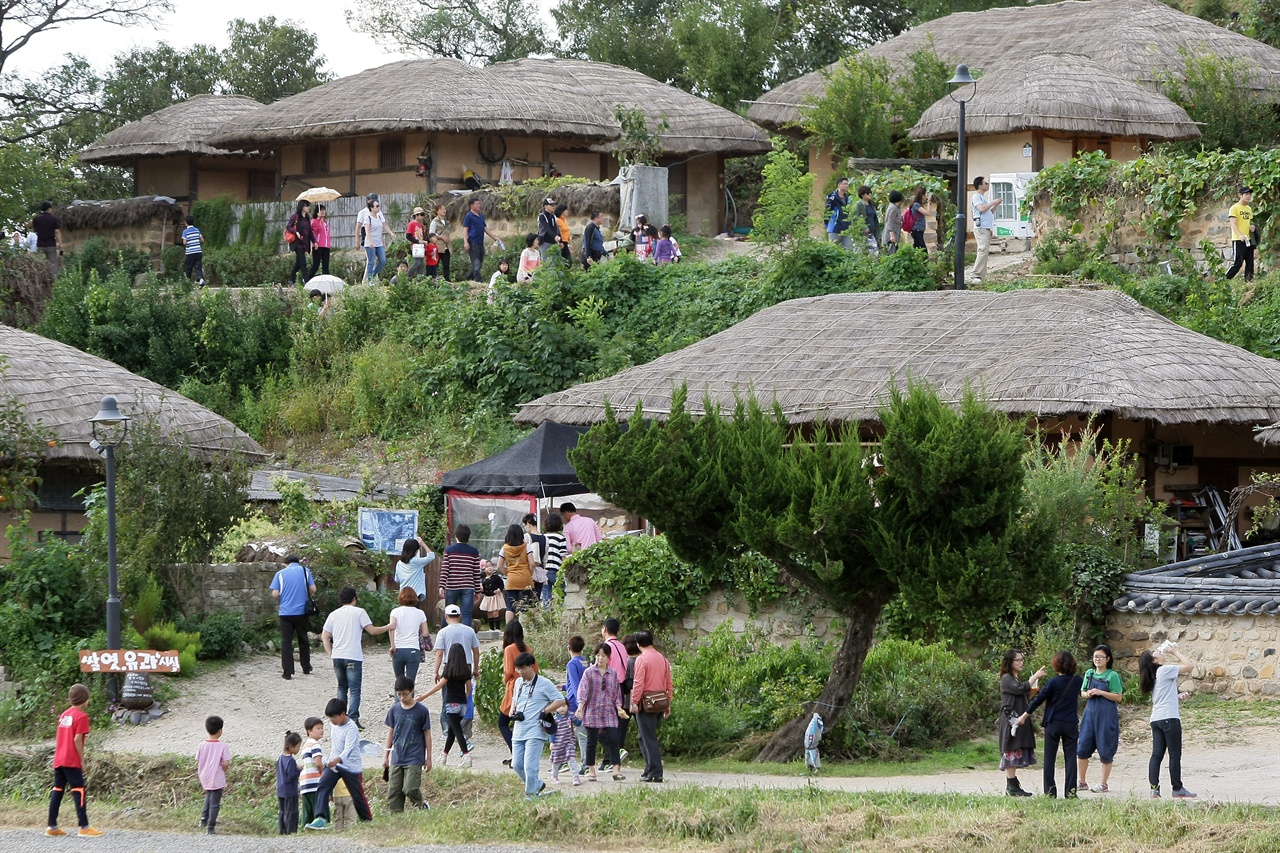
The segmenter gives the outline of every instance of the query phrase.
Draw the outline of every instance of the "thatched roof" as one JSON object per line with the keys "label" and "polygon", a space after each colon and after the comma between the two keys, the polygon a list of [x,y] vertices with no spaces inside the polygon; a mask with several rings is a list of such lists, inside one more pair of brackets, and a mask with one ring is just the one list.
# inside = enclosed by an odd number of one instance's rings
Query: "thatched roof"
{"label": "thatched roof", "polygon": [[125,199],[86,201],[76,200],[66,207],[54,211],[64,229],[69,231],[132,227],[144,224],[154,219],[165,220],[172,224],[181,223],[186,211],[171,198],[164,196],[145,196]]}
{"label": "thatched roof", "polygon": [[8,362],[0,371],[0,396],[12,398],[23,405],[28,422],[39,427],[40,437],[57,442],[44,453],[46,460],[100,463],[100,457],[89,446],[92,435],[89,419],[98,412],[102,396],[115,395],[121,411],[135,419],[153,416],[164,435],[189,443],[193,451],[208,456],[236,453],[253,460],[265,459],[269,454],[250,437],[227,420],[191,400],[105,360],[53,340],[5,326],[0,326],[0,351]]}
{"label": "thatched roof", "polygon": [[79,155],[81,162],[105,164],[130,162],[141,158],[158,157],[178,154],[225,155],[242,155],[246,152],[214,147],[207,139],[228,121],[262,106],[258,101],[242,95],[199,95],[128,123],[99,138]]}
{"label": "thatched roof", "polygon": [[[711,152],[730,154],[759,153],[770,149],[768,137],[761,129],[733,113],[632,70],[613,65],[570,60],[515,60],[478,69],[451,58],[399,61],[343,78],[276,102],[225,123],[213,140],[216,144],[241,147],[270,146],[314,140],[412,131],[552,137],[582,145],[609,148],[622,131],[613,111],[616,103],[642,108],[653,122],[665,112],[671,127],[662,139],[669,154],[677,155]],[[412,81],[447,81],[447,87],[410,85]]]}
{"label": "thatched roof", "polygon": [[673,389],[688,384],[690,412],[701,413],[705,395],[731,413],[737,396],[753,392],[766,405],[776,399],[791,422],[875,421],[893,380],[903,385],[910,378],[930,383],[945,402],[959,401],[967,382],[997,410],[1013,414],[1047,416],[1100,413],[1167,424],[1198,422],[1263,422],[1280,420],[1280,363],[1182,328],[1119,292],[1049,289],[993,293],[966,291],[853,293],[792,300],[764,310],[719,334],[645,364],[523,404],[517,422],[588,424],[602,421],[606,399],[623,418],[641,401],[646,414],[662,420],[668,412]]}
{"label": "thatched roof", "polygon": [[[912,52],[928,46],[931,37],[937,55],[948,64],[968,63],[972,69],[985,71],[1009,64],[1009,59],[1052,53],[1067,53],[1089,57],[1122,78],[1154,87],[1165,72],[1181,77],[1186,67],[1180,48],[1199,56],[1208,53],[1241,60],[1252,73],[1240,85],[1271,97],[1280,87],[1280,50],[1183,13],[1158,0],[1068,0],[1055,4],[1003,8],[956,14],[933,20],[867,49],[865,54],[886,59],[894,69],[901,69]],[[781,129],[800,121],[805,98],[822,96],[827,78],[837,68],[834,64],[782,84],[765,94],[749,109],[748,118],[770,129]]]}
{"label": "thatched roof", "polygon": [[[991,135],[1033,130],[1167,141],[1199,138],[1202,133],[1183,108],[1166,97],[1121,76],[1085,57],[1061,54],[1012,57],[983,76],[966,108],[966,134],[973,136]],[[954,140],[958,131],[958,111],[956,102],[946,95],[926,110],[909,135],[916,140]]]}

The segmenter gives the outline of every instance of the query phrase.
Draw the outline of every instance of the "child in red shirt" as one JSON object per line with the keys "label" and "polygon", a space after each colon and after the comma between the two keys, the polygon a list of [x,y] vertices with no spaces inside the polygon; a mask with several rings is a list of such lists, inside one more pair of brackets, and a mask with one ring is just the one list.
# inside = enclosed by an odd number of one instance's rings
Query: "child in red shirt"
{"label": "child in red shirt", "polygon": [[438,241],[438,235],[432,233],[427,237],[427,241],[424,248],[425,252],[424,259],[427,273],[433,278],[438,277],[440,255]]}
{"label": "child in red shirt", "polygon": [[75,684],[70,688],[68,698],[71,706],[59,716],[53,765],[54,769],[54,782],[50,798],[48,824],[45,834],[51,837],[64,836],[68,834],[58,827],[58,815],[65,790],[69,787],[73,798],[81,837],[97,837],[104,834],[90,826],[85,803],[85,784],[83,772],[84,748],[85,739],[90,730],[90,720],[85,710],[89,700],[89,691],[85,685]]}

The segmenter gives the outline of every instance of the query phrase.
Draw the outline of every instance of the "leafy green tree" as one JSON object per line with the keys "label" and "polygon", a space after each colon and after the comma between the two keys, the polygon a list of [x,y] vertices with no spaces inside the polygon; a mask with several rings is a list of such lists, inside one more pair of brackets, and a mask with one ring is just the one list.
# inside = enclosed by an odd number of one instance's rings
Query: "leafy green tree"
{"label": "leafy green tree", "polygon": [[848,156],[874,158],[916,156],[926,153],[935,144],[914,142],[906,135],[924,111],[947,92],[953,69],[941,61],[931,45],[908,54],[901,73],[895,76],[887,60],[858,53],[842,59],[835,70],[827,74],[827,85],[822,95],[809,100],[803,111],[802,127],[812,140]]}
{"label": "leafy green tree", "polygon": [[228,28],[229,46],[222,54],[222,73],[228,93],[245,95],[267,104],[304,91],[331,80],[333,75],[323,69],[324,59],[317,53],[318,43],[314,34],[289,21],[278,23],[274,16],[268,16],[251,23],[243,19],[233,19]]}
{"label": "leafy green tree", "polygon": [[415,0],[367,14],[345,13],[348,23],[354,30],[368,34],[381,42],[433,57],[451,58],[482,65],[521,58],[547,50],[549,41],[537,7],[526,0]]}
{"label": "leafy green tree", "polygon": [[776,44],[775,24],[778,16],[765,0],[727,0],[721,3],[696,5],[683,9],[673,30],[679,56],[687,65],[687,78],[690,91],[731,110],[738,109],[741,101],[755,98],[768,88]]}
{"label": "leafy green tree", "polygon": [[1162,89],[1167,96],[1185,109],[1192,120],[1198,122],[1202,134],[1199,139],[1165,144],[1164,148],[1194,153],[1202,149],[1209,151],[1228,151],[1273,146],[1280,138],[1280,122],[1273,105],[1239,86],[1238,81],[1249,76],[1250,65],[1237,57],[1222,57],[1207,53],[1197,53],[1181,48],[1185,70],[1181,79],[1169,73],[1161,82]]}
{"label": "leafy green tree", "polygon": [[[788,424],[780,407],[767,412],[753,400],[739,403],[730,419],[712,408],[696,422],[687,412],[684,388],[672,396],[670,417],[662,424],[646,420],[639,405],[624,431],[609,410],[605,422],[585,434],[570,459],[586,485],[607,499],[642,514],[665,532],[673,551],[686,561],[707,565],[754,549],[842,614],[848,626],[830,676],[815,705],[836,716],[848,707],[883,609],[896,595],[921,627],[938,638],[968,638],[1011,601],[1030,600],[1042,593],[1047,578],[1012,561],[1023,476],[1021,430],[1006,417],[989,410],[970,392],[956,410],[942,404],[931,390],[912,383],[905,392],[895,388],[881,413],[883,474],[878,475],[862,448],[857,424],[836,428],[820,424],[800,437]],[[805,717],[799,715],[782,727],[757,758],[786,761],[799,753]]]}
{"label": "leafy green tree", "polygon": [[1251,37],[1275,47],[1280,47],[1280,5],[1268,0],[1252,0],[1248,4],[1244,15],[1246,32]]}
{"label": "leafy green tree", "polygon": [[154,47],[146,48],[136,47],[117,55],[111,68],[104,77],[104,108],[108,114],[118,119],[119,123],[135,120],[196,95],[217,93],[222,89],[222,59],[218,51],[209,45],[197,44],[184,50],[162,42]]}
{"label": "leafy green tree", "polygon": [[810,223],[809,202],[815,176],[806,171],[798,156],[776,141],[775,147],[766,157],[766,163],[762,171],[762,186],[758,202],[753,215],[751,241],[777,246],[788,240],[802,239],[807,235]]}
{"label": "leafy green tree", "polygon": [[689,70],[674,38],[668,13],[671,5],[657,0],[641,0],[620,4],[602,4],[592,0],[562,0],[550,10],[560,36],[558,44],[551,46],[559,56],[609,63],[636,70],[662,82],[688,89],[687,74]]}

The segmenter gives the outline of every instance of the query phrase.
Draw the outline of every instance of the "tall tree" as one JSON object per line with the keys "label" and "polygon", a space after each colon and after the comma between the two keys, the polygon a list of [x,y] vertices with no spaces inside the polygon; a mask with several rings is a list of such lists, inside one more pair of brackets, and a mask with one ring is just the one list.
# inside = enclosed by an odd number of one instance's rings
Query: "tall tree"
{"label": "tall tree", "polygon": [[[843,615],[848,625],[829,679],[815,703],[827,717],[838,716],[848,707],[883,608],[896,596],[915,627],[932,636],[970,639],[1010,603],[1032,601],[1062,579],[1010,559],[1022,527],[1016,524],[1021,504],[1024,441],[1020,428],[967,393],[957,410],[942,404],[928,388],[912,384],[904,391],[894,389],[879,417],[885,431],[880,451],[884,472],[877,477],[861,446],[857,424],[838,429],[821,426],[802,438],[790,429],[781,410],[765,411],[753,401],[739,404],[730,420],[714,410],[695,422],[686,411],[684,389],[676,393],[665,425],[645,421],[639,407],[624,431],[609,412],[606,422],[585,434],[570,458],[585,485],[609,500],[640,513],[664,530],[673,550],[686,561],[705,565],[751,549],[761,553]],[[757,758],[786,761],[800,752],[804,717],[798,716],[779,730]]]}
{"label": "tall tree", "polygon": [[559,56],[609,63],[633,69],[662,82],[688,88],[688,67],[679,50],[666,14],[670,5],[659,0],[641,0],[620,4],[602,4],[595,0],[563,0],[550,10],[559,34],[559,43],[553,47]]}
{"label": "tall tree", "polygon": [[39,136],[51,126],[70,121],[80,112],[98,110],[99,106],[81,84],[74,80],[40,78],[28,80],[12,72],[12,60],[14,56],[33,47],[52,51],[54,42],[47,37],[69,24],[91,21],[127,26],[149,23],[172,8],[165,0],[18,0],[8,0],[0,4],[0,111],[15,121],[7,122],[1,142],[12,143]]}
{"label": "tall tree", "polygon": [[205,44],[197,44],[185,50],[161,42],[154,47],[146,48],[136,47],[117,55],[112,66],[105,75],[103,89],[103,105],[108,115],[120,123],[134,120],[196,95],[217,93],[223,86],[222,68],[223,60],[216,48]]}
{"label": "tall tree", "polygon": [[318,53],[317,37],[289,20],[279,24],[274,16],[267,16],[252,23],[242,19],[233,19],[228,28],[229,46],[222,54],[222,74],[228,93],[245,95],[264,103],[270,103],[307,90],[332,79],[332,74],[324,70],[324,59]]}
{"label": "tall tree", "polygon": [[395,45],[409,52],[434,57],[458,59],[479,66],[523,57],[548,50],[548,40],[537,6],[525,0],[413,0],[366,14],[346,13],[347,22],[354,30],[370,35],[383,44]]}

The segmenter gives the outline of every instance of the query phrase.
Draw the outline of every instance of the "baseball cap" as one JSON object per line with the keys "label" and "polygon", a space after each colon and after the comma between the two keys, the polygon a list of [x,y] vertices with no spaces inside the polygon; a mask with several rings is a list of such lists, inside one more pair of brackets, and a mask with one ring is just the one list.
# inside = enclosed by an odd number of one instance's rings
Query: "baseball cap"
{"label": "baseball cap", "polygon": [[459,606],[455,604],[451,604],[446,607],[444,612],[446,616],[461,616],[461,610]]}
{"label": "baseball cap", "polygon": [[1239,194],[1251,194],[1253,189],[1249,186],[1241,186],[1239,189]]}
{"label": "baseball cap", "polygon": [[552,198],[547,197],[543,201],[544,206],[547,205],[554,205],[558,203]]}
{"label": "baseball cap", "polygon": [[367,201],[378,201],[380,196],[376,193],[370,193],[367,197]]}

